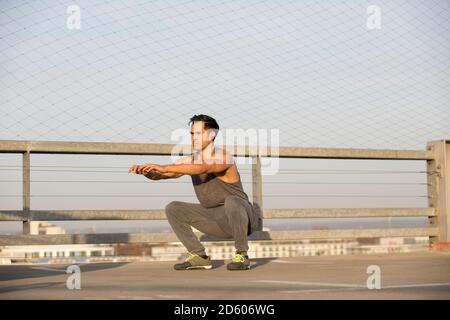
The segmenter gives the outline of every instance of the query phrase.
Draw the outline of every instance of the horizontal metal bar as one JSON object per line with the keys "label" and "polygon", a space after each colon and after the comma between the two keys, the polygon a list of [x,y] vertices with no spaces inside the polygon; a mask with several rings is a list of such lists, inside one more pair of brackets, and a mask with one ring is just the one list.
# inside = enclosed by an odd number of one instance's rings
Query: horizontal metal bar
{"label": "horizontal metal bar", "polygon": [[[0,140],[0,153],[22,153],[28,151],[35,153],[88,154],[131,155],[171,155],[173,150],[184,150],[180,145],[175,149],[176,144],[113,143],[97,142],[57,141],[36,141],[14,140]],[[435,157],[433,150],[402,150],[380,149],[333,148],[304,148],[296,147],[262,148],[259,150],[253,146],[225,146],[225,148],[235,156],[250,156],[258,154],[262,156],[268,156],[284,158],[322,158],[345,159],[383,159],[406,160],[431,160]],[[185,150],[190,150],[190,147],[186,146]]]}
{"label": "horizontal metal bar", "polygon": [[249,239],[254,240],[263,239],[270,240],[309,239],[337,239],[360,238],[396,237],[427,236],[435,236],[438,232],[438,228],[390,228],[388,229],[345,229],[331,230],[327,229],[323,230],[296,230],[280,231],[260,232],[250,236]]}
{"label": "horizontal metal bar", "polygon": [[175,145],[171,144],[134,143],[117,143],[95,142],[60,141],[33,141],[11,140],[0,140],[0,152],[19,153],[29,151],[33,153],[44,153],[67,154],[99,154],[122,155],[170,155]]}
{"label": "horizontal metal bar", "polygon": [[[100,244],[129,243],[180,242],[174,233],[131,233],[129,234],[79,234],[57,235],[0,235],[0,245],[4,246],[21,245],[49,245],[72,244]],[[290,231],[275,231],[267,232],[263,231],[257,232],[248,237],[252,241],[267,240],[291,240],[314,239],[335,239],[358,238],[399,237],[426,236],[436,236],[438,232],[437,228],[413,228],[409,229],[401,228],[396,228],[392,229],[359,229],[337,230],[312,230]],[[197,232],[196,235],[203,241],[230,241],[233,239],[220,239],[211,237]]]}
{"label": "horizontal metal bar", "polygon": [[27,212],[19,211],[10,211],[0,210],[0,221],[19,221],[28,220],[28,215],[30,221],[50,221],[73,220],[164,220],[166,217],[164,210],[158,209],[152,210],[31,210]]}
{"label": "horizontal metal bar", "polygon": [[436,208],[425,208],[312,208],[290,209],[263,209],[264,214],[264,218],[278,219],[279,218],[337,218],[352,217],[356,218],[361,217],[409,217],[424,216],[428,217],[436,215]]}
{"label": "horizontal metal bar", "polygon": [[[162,220],[166,219],[165,211],[161,209],[155,209],[151,210],[31,210],[27,212],[19,210],[0,210],[0,221],[23,221],[27,220],[34,221],[49,221],[72,220]],[[270,219],[287,218],[332,218],[355,217],[412,217],[419,216],[430,217],[436,215],[436,208],[303,208],[301,209],[263,209],[264,218]]]}
{"label": "horizontal metal bar", "polygon": [[367,149],[345,148],[310,148],[288,147],[280,147],[279,152],[281,158],[322,158],[345,159],[381,159],[404,160],[425,160],[434,159],[434,153],[426,150],[401,150],[379,149]]}

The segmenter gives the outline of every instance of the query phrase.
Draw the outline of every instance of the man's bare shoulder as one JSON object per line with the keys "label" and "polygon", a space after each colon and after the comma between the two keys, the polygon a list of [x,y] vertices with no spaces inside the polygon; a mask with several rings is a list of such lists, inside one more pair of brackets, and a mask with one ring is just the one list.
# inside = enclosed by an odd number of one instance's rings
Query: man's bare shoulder
{"label": "man's bare shoulder", "polygon": [[180,158],[173,163],[177,164],[190,164],[192,161],[192,155],[188,155],[190,156],[185,156]]}
{"label": "man's bare shoulder", "polygon": [[216,161],[227,164],[234,164],[234,158],[232,154],[228,151],[225,149],[218,147],[216,147],[215,153],[215,157],[214,157]]}

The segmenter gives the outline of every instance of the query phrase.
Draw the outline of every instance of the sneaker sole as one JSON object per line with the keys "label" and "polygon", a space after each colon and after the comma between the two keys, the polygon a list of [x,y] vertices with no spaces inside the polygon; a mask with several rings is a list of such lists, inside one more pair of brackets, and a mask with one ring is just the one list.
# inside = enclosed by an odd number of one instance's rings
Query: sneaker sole
{"label": "sneaker sole", "polygon": [[179,269],[182,270],[187,270],[202,269],[210,269],[212,268],[211,264],[210,266],[196,266],[188,267],[185,269]]}

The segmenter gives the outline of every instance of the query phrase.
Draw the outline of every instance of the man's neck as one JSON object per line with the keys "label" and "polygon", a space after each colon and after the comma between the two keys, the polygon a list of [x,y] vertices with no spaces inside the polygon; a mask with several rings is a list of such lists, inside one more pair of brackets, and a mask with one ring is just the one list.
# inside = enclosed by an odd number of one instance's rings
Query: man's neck
{"label": "man's neck", "polygon": [[210,159],[214,156],[215,148],[213,143],[210,143],[209,145],[202,150],[198,151],[196,159],[206,160]]}
{"label": "man's neck", "polygon": [[202,150],[202,153],[203,159],[211,159],[213,157],[215,150],[215,148],[213,143],[210,143],[206,148]]}

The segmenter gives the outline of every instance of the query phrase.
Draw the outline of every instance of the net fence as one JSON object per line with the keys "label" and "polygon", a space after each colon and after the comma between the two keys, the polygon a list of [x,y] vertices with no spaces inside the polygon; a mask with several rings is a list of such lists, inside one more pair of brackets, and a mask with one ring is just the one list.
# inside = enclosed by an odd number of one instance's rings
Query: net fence
{"label": "net fence", "polygon": [[265,1],[257,0],[235,1],[126,1],[38,1],[1,1],[0,6],[0,137],[4,140],[41,140],[172,143],[172,133],[179,128],[188,129],[188,120],[194,114],[204,113],[213,116],[223,128],[242,128],[279,129],[279,146],[425,149],[426,141],[450,137],[450,3],[444,0],[416,1]]}

